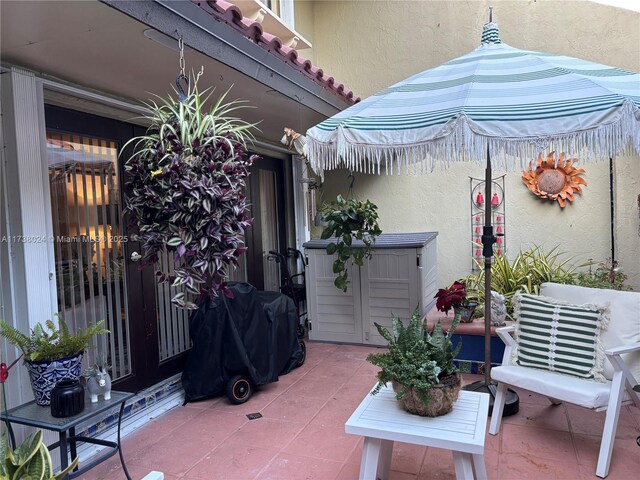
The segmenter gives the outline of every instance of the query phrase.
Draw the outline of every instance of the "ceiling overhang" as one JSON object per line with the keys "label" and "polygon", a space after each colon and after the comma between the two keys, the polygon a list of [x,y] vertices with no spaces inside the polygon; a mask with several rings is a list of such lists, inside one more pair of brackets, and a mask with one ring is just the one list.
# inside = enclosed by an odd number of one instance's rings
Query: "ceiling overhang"
{"label": "ceiling overhang", "polygon": [[[18,66],[32,71],[45,80],[45,97],[48,102],[100,115],[123,119],[139,115],[130,108],[119,116],[99,105],[139,105],[156,94],[163,96],[171,92],[179,67],[176,38],[181,34],[187,47],[184,54],[187,72],[198,71],[204,66],[204,74],[200,82],[201,89],[211,87],[216,89],[214,96],[231,89],[227,100],[245,99],[252,108],[239,111],[239,115],[247,122],[259,123],[256,138],[277,147],[285,126],[302,132],[348,106],[345,101],[222,22],[217,21],[191,1],[167,2],[156,1],[102,2],[96,0],[81,2],[19,1],[0,1],[0,58],[4,66]],[[164,43],[153,40],[144,35],[151,28],[167,36]],[[98,102],[92,110],[91,101]]]}
{"label": "ceiling overhang", "polygon": [[295,100],[325,116],[331,116],[349,105],[342,99],[318,85],[266,50],[257,45],[224,23],[217,21],[203,9],[189,1],[168,1],[164,0],[144,1],[100,0],[100,1],[169,36],[175,38],[182,36],[185,45],[223,63],[287,97]]}

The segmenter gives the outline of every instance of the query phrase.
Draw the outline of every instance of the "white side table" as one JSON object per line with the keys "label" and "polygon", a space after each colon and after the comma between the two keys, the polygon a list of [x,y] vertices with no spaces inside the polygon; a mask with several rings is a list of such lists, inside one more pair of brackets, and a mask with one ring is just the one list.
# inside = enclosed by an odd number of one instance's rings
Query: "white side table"
{"label": "white side table", "polygon": [[406,412],[400,407],[390,386],[384,388],[375,396],[367,395],[345,424],[345,433],[365,436],[359,480],[388,479],[394,441],[452,450],[457,480],[466,480],[471,479],[486,480],[487,476],[484,461],[484,448],[486,424],[489,405],[489,394],[461,390],[458,400],[450,413],[439,417],[423,417]]}

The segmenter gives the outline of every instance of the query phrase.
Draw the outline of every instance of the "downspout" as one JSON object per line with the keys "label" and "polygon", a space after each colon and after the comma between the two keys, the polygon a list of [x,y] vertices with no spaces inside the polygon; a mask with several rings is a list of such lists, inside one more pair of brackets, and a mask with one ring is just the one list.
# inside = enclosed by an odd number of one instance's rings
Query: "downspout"
{"label": "downspout", "polygon": [[611,256],[612,264],[616,261],[615,250],[615,214],[614,191],[614,179],[613,160],[610,156],[609,161],[609,176],[610,198],[610,230],[611,252]]}

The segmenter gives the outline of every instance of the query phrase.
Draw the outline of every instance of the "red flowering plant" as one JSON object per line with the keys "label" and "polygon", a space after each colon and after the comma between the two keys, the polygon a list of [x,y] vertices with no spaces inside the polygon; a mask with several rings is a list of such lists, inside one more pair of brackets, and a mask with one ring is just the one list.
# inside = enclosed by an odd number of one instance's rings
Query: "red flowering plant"
{"label": "red flowering plant", "polygon": [[436,305],[437,310],[447,313],[451,309],[458,308],[464,306],[468,303],[467,294],[465,288],[465,284],[456,280],[451,286],[445,289],[439,289],[434,298],[437,298]]}

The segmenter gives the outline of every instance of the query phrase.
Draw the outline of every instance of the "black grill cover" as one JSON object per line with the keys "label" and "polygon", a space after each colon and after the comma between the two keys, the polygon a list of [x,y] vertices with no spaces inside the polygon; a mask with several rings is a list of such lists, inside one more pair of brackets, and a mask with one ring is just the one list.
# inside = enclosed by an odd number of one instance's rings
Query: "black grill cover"
{"label": "black grill cover", "polygon": [[298,320],[294,302],[288,297],[276,292],[259,291],[247,283],[231,283],[229,287],[235,298],[230,299],[222,295],[214,299],[203,302],[190,318],[190,336],[192,344],[182,376],[182,382],[185,393],[185,403],[224,393],[227,383],[235,374],[246,374],[257,386],[277,381],[279,374],[286,374],[297,366],[303,355],[296,333]]}

